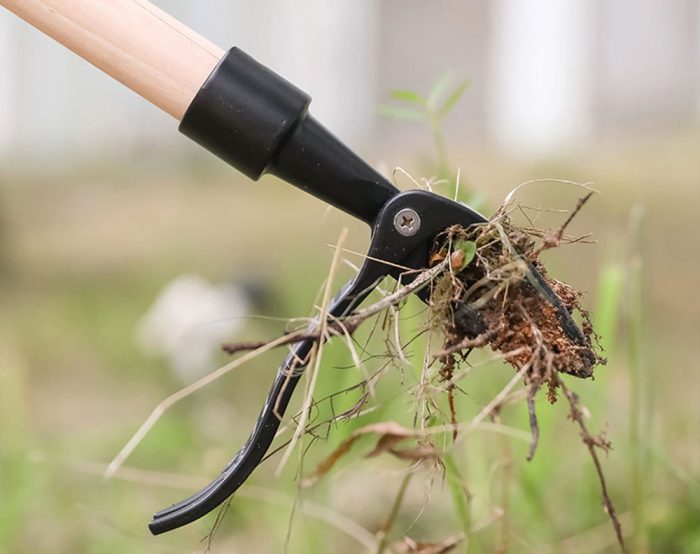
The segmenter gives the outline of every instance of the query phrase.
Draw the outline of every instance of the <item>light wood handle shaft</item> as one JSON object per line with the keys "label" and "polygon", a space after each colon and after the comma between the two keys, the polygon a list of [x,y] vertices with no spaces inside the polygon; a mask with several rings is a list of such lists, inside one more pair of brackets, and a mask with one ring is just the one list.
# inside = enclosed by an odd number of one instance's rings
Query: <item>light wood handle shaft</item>
{"label": "light wood handle shaft", "polygon": [[155,105],[179,120],[204,81],[224,54],[222,50],[146,0],[0,0],[0,4],[128,87]]}

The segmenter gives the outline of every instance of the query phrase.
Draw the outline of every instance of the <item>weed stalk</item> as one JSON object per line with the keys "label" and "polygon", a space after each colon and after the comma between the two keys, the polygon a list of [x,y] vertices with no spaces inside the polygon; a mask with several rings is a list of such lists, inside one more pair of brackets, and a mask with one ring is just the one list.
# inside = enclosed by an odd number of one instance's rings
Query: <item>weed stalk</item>
{"label": "weed stalk", "polygon": [[648,536],[646,506],[649,459],[647,446],[650,435],[649,377],[643,354],[643,296],[642,273],[642,241],[641,233],[644,215],[642,206],[635,206],[631,212],[629,229],[630,247],[628,266],[627,322],[628,340],[627,346],[630,371],[630,442],[632,449],[632,508],[634,523],[632,552],[643,553],[648,552]]}

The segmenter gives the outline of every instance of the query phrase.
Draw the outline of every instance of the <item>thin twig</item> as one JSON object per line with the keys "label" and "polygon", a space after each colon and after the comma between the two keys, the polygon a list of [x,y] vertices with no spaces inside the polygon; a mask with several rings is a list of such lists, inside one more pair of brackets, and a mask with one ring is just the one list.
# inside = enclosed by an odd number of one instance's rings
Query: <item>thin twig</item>
{"label": "thin twig", "polygon": [[496,332],[497,331],[491,331],[479,335],[473,338],[466,337],[459,342],[444,349],[434,355],[430,365],[431,365],[436,361],[443,361],[454,354],[466,350],[485,346]]}
{"label": "thin twig", "polygon": [[377,533],[379,538],[376,550],[376,554],[383,554],[388,544],[389,535],[392,528],[399,513],[407,489],[413,474],[410,470],[405,475],[401,483],[390,512],[385,522]]}
{"label": "thin twig", "polygon": [[528,454],[526,459],[529,463],[534,457],[539,439],[539,428],[535,406],[535,398],[536,394],[539,389],[539,385],[533,382],[529,384],[528,388],[527,399],[529,418],[529,423],[531,431],[531,439]]}
{"label": "thin twig", "polygon": [[557,376],[557,384],[561,389],[568,401],[571,409],[570,416],[573,421],[579,426],[582,440],[586,446],[590,454],[595,466],[601,486],[604,506],[613,526],[618,543],[623,554],[627,552],[621,525],[608,491],[605,477],[603,472],[601,463],[597,454],[596,448],[609,449],[609,443],[599,437],[592,436],[588,430],[584,420],[577,395],[567,387],[561,379]]}
{"label": "thin twig", "polygon": [[560,245],[566,229],[594,193],[594,191],[590,191],[578,200],[576,205],[567,218],[555,233],[544,237],[542,242],[537,249],[534,250],[530,256],[531,261],[537,259],[543,251]]}

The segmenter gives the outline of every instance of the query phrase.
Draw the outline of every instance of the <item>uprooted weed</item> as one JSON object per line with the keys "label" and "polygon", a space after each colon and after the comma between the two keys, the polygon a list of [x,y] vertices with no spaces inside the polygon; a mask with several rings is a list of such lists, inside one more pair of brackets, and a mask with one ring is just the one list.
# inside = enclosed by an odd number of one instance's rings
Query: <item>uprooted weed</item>
{"label": "uprooted weed", "polygon": [[[441,330],[444,337],[443,349],[435,357],[441,364],[439,377],[447,394],[454,439],[458,438],[459,420],[454,407],[455,371],[474,348],[489,346],[520,373],[526,386],[531,432],[531,442],[527,460],[533,460],[539,436],[534,399],[543,385],[547,385],[547,397],[550,403],[555,403],[560,389],[570,406],[569,418],[578,425],[581,437],[592,458],[601,484],[604,506],[611,520],[621,551],[626,552],[621,527],[608,492],[597,449],[608,451],[611,445],[604,435],[594,436],[587,429],[578,397],[560,378],[561,372],[581,378],[592,378],[594,366],[607,363],[596,351],[593,344],[597,339],[589,314],[581,305],[582,293],[573,287],[549,276],[539,256],[544,250],[583,238],[565,237],[564,230],[590,197],[591,192],[581,199],[561,228],[556,233],[544,233],[535,229],[524,229],[514,225],[503,208],[488,223],[468,228],[453,225],[438,238],[430,263],[448,260],[448,270],[435,281],[431,295],[433,324]],[[580,330],[570,317],[576,312],[580,315]]]}
{"label": "uprooted weed", "polygon": [[[528,459],[532,459],[537,442],[538,431],[534,409],[534,396],[546,383],[550,402],[554,402],[560,382],[557,374],[564,373],[583,378],[592,377],[594,365],[606,362],[596,352],[593,346],[595,336],[588,312],[581,305],[581,293],[572,287],[549,276],[539,257],[544,249],[558,246],[564,239],[564,225],[556,233],[545,236],[539,245],[533,237],[533,233],[515,226],[502,209],[497,216],[487,223],[466,229],[459,226],[450,227],[437,239],[430,263],[437,263],[450,257],[449,270],[435,281],[431,297],[433,322],[444,334],[443,350],[436,356],[443,365],[439,376],[446,382],[453,424],[457,421],[453,410],[454,370],[474,348],[488,345],[495,351],[502,353],[505,361],[520,371],[527,386],[533,439]],[[572,317],[576,311],[583,322],[580,329]],[[589,195],[582,199],[566,225],[585,202]]]}

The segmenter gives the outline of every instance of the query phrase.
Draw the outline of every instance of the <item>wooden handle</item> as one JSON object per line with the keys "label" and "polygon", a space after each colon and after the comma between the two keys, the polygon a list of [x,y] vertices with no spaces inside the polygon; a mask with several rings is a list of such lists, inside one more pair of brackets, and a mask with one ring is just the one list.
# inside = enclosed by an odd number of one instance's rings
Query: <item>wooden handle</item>
{"label": "wooden handle", "polygon": [[0,0],[0,4],[96,66],[175,118],[180,120],[194,96],[223,55],[223,50],[214,45],[146,0]]}

